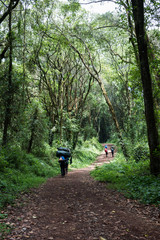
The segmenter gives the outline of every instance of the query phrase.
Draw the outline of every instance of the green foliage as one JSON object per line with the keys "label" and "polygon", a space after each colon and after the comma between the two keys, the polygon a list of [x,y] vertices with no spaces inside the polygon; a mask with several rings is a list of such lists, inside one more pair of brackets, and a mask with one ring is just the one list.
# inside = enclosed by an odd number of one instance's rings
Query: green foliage
{"label": "green foliage", "polygon": [[80,168],[85,167],[89,165],[96,160],[96,155],[97,157],[102,149],[103,149],[101,144],[99,143],[98,142],[96,138],[92,138],[91,140],[88,140],[82,143],[82,145],[78,145],[74,152],[73,157],[73,162],[71,166],[73,167],[71,168]]}
{"label": "green foliage", "polygon": [[76,150],[74,154],[73,155],[73,160],[74,160],[72,164],[72,168],[80,168],[85,167],[91,164],[95,159],[97,155],[97,154],[84,148],[85,149]]}
{"label": "green foliage", "polygon": [[[128,138],[124,138],[125,146],[126,146],[129,157],[129,160],[132,161],[136,161],[136,162],[148,160],[149,158],[149,149],[148,144],[146,139],[146,141],[139,139],[138,143],[137,141],[132,141]],[[120,143],[117,141],[113,141],[115,140],[111,141],[112,142],[116,142],[115,145],[117,145]],[[114,137],[115,139],[115,134]]]}
{"label": "green foliage", "polygon": [[72,15],[73,13],[75,17],[76,12],[79,10],[80,6],[81,5],[77,2],[71,2],[70,4],[66,4],[62,5],[61,9],[63,13],[70,13],[71,11]]}
{"label": "green foliage", "polygon": [[138,144],[134,147],[133,148],[133,158],[134,158],[136,162],[143,161],[149,159],[149,149],[147,144],[143,144],[142,142]]}
{"label": "green foliage", "polygon": [[7,218],[7,214],[3,213],[0,213],[0,239],[4,239],[4,235],[8,234],[8,232],[9,234],[11,230],[11,226],[9,224],[1,222],[1,220],[2,220],[6,218]]}
{"label": "green foliage", "polygon": [[22,143],[23,149],[28,150],[28,146],[32,135],[32,141],[31,152],[38,153],[42,151],[44,151],[44,143],[46,140],[48,136],[48,119],[46,116],[45,112],[42,107],[41,103],[37,100],[34,100],[30,105],[29,103],[24,113],[24,118],[23,132],[22,130],[19,137],[22,139]]}
{"label": "green foliage", "polygon": [[[0,156],[1,161],[0,164],[0,173],[1,171],[0,178],[0,208],[4,207],[5,205],[13,203],[18,194],[25,191],[33,187],[38,187],[41,183],[45,182],[47,178],[55,176],[60,174],[60,167],[56,155],[57,147],[51,147],[46,144],[44,150],[43,154],[42,154],[37,157],[32,154],[27,154],[18,148],[12,146],[2,150]],[[102,146],[98,142],[96,138],[94,138],[89,141],[85,142],[78,147],[73,154],[73,164],[71,165],[73,168],[84,167],[88,165],[94,161],[96,157],[102,149]]]}
{"label": "green foliage", "polygon": [[10,168],[13,168],[18,169],[23,162],[24,154],[20,149],[20,148],[12,146],[7,147],[9,148],[4,149],[3,153],[5,157],[5,160]]}
{"label": "green foliage", "polygon": [[83,147],[90,150],[91,151],[96,152],[97,154],[97,150],[101,151],[103,148],[101,144],[97,141],[97,138],[93,137],[93,138],[84,142]]}
{"label": "green foliage", "polygon": [[[124,140],[126,146],[130,161],[136,161],[136,162],[148,160],[149,158],[149,149],[147,141],[148,140],[144,141],[140,139],[139,141],[131,141],[130,139],[126,138],[124,138],[125,142]],[[119,144],[118,141],[117,144]]]}
{"label": "green foliage", "polygon": [[4,239],[4,235],[8,234],[11,230],[11,228],[9,224],[4,223],[0,223],[0,238],[3,239]]}
{"label": "green foliage", "polygon": [[57,175],[59,172],[59,167],[58,162],[53,160],[49,154],[52,150],[48,151],[46,155],[40,158],[38,158],[31,154],[27,154],[24,152],[12,147],[13,148],[3,150],[0,156],[3,160],[1,164],[0,163],[1,168],[0,183],[0,209],[7,204],[12,203],[19,193],[26,191],[30,188],[39,186],[39,184],[43,183],[48,178]]}
{"label": "green foliage", "polygon": [[5,157],[1,152],[0,157],[0,171],[2,171],[3,172],[6,167],[7,167],[8,163],[5,159]]}
{"label": "green foliage", "polygon": [[[5,173],[10,172],[24,181],[23,176],[30,179],[31,175],[35,179],[48,177],[57,173],[59,168],[57,161],[53,164],[55,148],[50,149],[47,144],[50,129],[55,128],[53,140],[58,143],[61,129],[64,143],[68,143],[69,147],[79,141],[78,137],[87,141],[79,145],[73,155],[74,159],[73,167],[84,166],[93,161],[101,148],[97,143],[88,139],[99,134],[100,140],[103,141],[110,137],[115,136],[113,122],[109,115],[108,107],[102,105],[103,97],[95,83],[89,81],[90,77],[76,53],[72,51],[70,44],[71,42],[82,55],[88,66],[94,65],[93,70],[97,68],[103,78],[108,95],[112,103],[121,128],[124,134],[123,138],[128,150],[131,160],[135,160],[139,166],[145,164],[149,153],[146,141],[143,145],[141,140],[146,138],[146,129],[142,88],[139,70],[135,62],[134,51],[129,40],[128,30],[115,28],[101,27],[119,24],[127,26],[127,15],[122,14],[120,9],[120,16],[109,13],[92,17],[84,14],[77,0],[70,0],[67,4],[49,0],[31,1],[24,11],[13,11],[13,18],[18,20],[12,22],[13,43],[12,72],[12,84],[8,88],[9,60],[9,54],[5,53],[4,59],[1,63],[0,78],[0,137],[2,141],[8,91],[11,90],[12,101],[10,107],[10,120],[8,124],[8,142],[12,145],[0,152],[0,170],[1,174],[0,191],[6,189],[6,202],[12,200],[12,195],[7,194],[9,183],[15,190],[18,183],[17,178],[9,177],[7,181]],[[153,49],[154,60],[151,65],[153,80],[155,102],[159,103],[159,88],[156,82],[159,65],[159,30],[149,30],[150,34],[149,40]],[[3,21],[0,34],[1,38],[1,54],[7,45],[8,27],[7,18]],[[151,9],[157,8],[155,4],[146,7],[146,13],[153,17]],[[123,168],[121,172],[115,173],[114,178],[123,177]],[[24,153],[21,149],[30,151],[33,155]],[[159,112],[158,106],[156,112],[158,120]],[[6,10],[2,3],[2,12]],[[91,53],[87,55],[87,47]],[[88,60],[90,54],[92,61]],[[59,125],[61,120],[63,126]],[[26,12],[29,6],[30,11]],[[111,179],[113,174],[111,170]]]}
{"label": "green foliage", "polygon": [[156,178],[155,176],[150,175],[149,170],[149,162],[148,160],[142,161],[137,162],[135,161],[126,162],[121,154],[117,154],[115,160],[109,164],[106,164],[100,167],[97,167],[93,172],[92,170],[91,174],[96,180],[101,181],[108,183],[107,187],[112,188],[114,188],[118,190],[123,193],[126,197],[139,200],[141,202],[147,204],[153,204],[160,205],[160,176]]}

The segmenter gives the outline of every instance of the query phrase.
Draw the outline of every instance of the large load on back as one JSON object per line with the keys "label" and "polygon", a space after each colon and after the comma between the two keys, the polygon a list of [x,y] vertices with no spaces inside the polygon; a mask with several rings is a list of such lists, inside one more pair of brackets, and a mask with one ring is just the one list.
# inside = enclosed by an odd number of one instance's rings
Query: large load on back
{"label": "large load on back", "polygon": [[63,147],[59,147],[57,153],[56,151],[56,156],[59,157],[63,156],[66,157],[71,157],[71,154],[70,149]]}

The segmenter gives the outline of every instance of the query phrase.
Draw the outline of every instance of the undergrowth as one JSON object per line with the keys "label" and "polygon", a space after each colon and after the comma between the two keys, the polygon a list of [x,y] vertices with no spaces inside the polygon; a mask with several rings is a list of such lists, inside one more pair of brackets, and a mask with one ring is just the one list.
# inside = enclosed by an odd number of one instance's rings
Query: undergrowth
{"label": "undergrowth", "polygon": [[[19,194],[28,191],[29,189],[37,187],[41,184],[45,182],[48,178],[53,177],[60,174],[60,167],[56,155],[57,147],[50,148],[47,144],[46,148],[46,152],[40,153],[40,151],[37,157],[32,154],[27,154],[17,148],[13,147],[9,149],[1,149],[0,156],[0,239],[4,239],[4,236],[10,232],[12,228],[8,223],[3,223],[3,219],[8,217],[3,213],[2,209],[9,204],[14,204],[15,200]],[[97,140],[93,138],[89,141],[87,141],[78,146],[76,150],[72,153],[73,161],[72,168],[81,168],[86,166],[92,163],[95,159],[102,149],[101,143],[100,145]]]}
{"label": "undergrowth", "polygon": [[[11,230],[12,229],[10,225],[6,223],[0,222],[0,239],[5,239],[3,237],[5,236],[3,235],[9,234]],[[7,218],[7,214],[4,214],[0,213],[0,221],[4,219],[5,218]]]}
{"label": "undergrowth", "polygon": [[95,161],[96,157],[99,155],[103,148],[101,144],[99,143],[98,142],[96,138],[92,138],[90,141],[86,141],[81,145],[78,146],[75,150],[73,156],[73,162],[71,166],[72,170],[74,168],[81,168],[86,167],[91,164],[91,163]]}
{"label": "undergrowth", "polygon": [[[0,153],[0,210],[8,204],[12,204],[20,193],[28,191],[30,188],[37,187],[44,182],[49,178],[60,174],[60,167],[56,156],[56,152],[57,148],[51,148],[47,145],[47,152],[42,154],[37,157],[32,154],[27,154],[17,148],[2,149]],[[102,147],[95,138],[85,142],[79,146],[78,146],[76,150],[73,152],[72,157],[73,159],[72,168],[77,168],[84,167],[88,165],[95,160],[95,158],[99,153]]]}
{"label": "undergrowth", "polygon": [[110,188],[115,189],[121,192],[128,198],[139,200],[142,203],[147,204],[151,204],[160,205],[160,176],[156,177],[150,174],[149,167],[149,160],[146,160],[137,162],[132,160],[133,161],[126,162],[123,157],[122,154],[117,153],[114,161],[108,164],[104,164],[103,166],[98,167],[90,173],[95,179],[99,181],[105,182],[107,183],[107,187]]}
{"label": "undergrowth", "polygon": [[19,162],[15,164],[16,160],[16,155],[17,153],[17,158],[19,158],[19,151],[13,153],[14,157],[14,161],[13,163],[12,157],[12,153],[10,153],[10,157],[12,161],[5,168],[1,168],[0,181],[0,209],[8,204],[12,204],[19,193],[24,192],[33,187],[37,187],[41,184],[46,181],[47,178],[54,176],[59,173],[58,172],[59,168],[57,161],[53,161],[49,164],[43,159],[39,159],[32,155],[33,154],[28,154],[28,155],[23,153],[23,157],[20,163]]}

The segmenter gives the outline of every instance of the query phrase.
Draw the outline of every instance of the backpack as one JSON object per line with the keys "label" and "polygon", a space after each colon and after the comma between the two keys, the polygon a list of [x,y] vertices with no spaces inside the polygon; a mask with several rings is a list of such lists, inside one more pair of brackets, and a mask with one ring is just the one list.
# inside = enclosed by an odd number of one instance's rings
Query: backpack
{"label": "backpack", "polygon": [[108,152],[107,149],[108,148],[105,148],[105,152]]}

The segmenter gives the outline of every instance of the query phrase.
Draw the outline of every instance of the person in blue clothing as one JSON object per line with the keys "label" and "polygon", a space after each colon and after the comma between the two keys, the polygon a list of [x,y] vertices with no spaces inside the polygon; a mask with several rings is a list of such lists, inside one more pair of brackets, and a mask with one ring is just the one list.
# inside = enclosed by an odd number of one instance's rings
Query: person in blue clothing
{"label": "person in blue clothing", "polygon": [[64,156],[60,156],[59,160],[61,171],[61,176],[64,177],[65,175],[66,163],[67,161],[65,157]]}
{"label": "person in blue clothing", "polygon": [[[61,171],[61,176],[64,177],[66,173],[67,175],[68,172],[68,167],[69,161],[69,157],[60,156],[59,160]],[[70,159],[70,164],[72,164],[72,156]]]}

